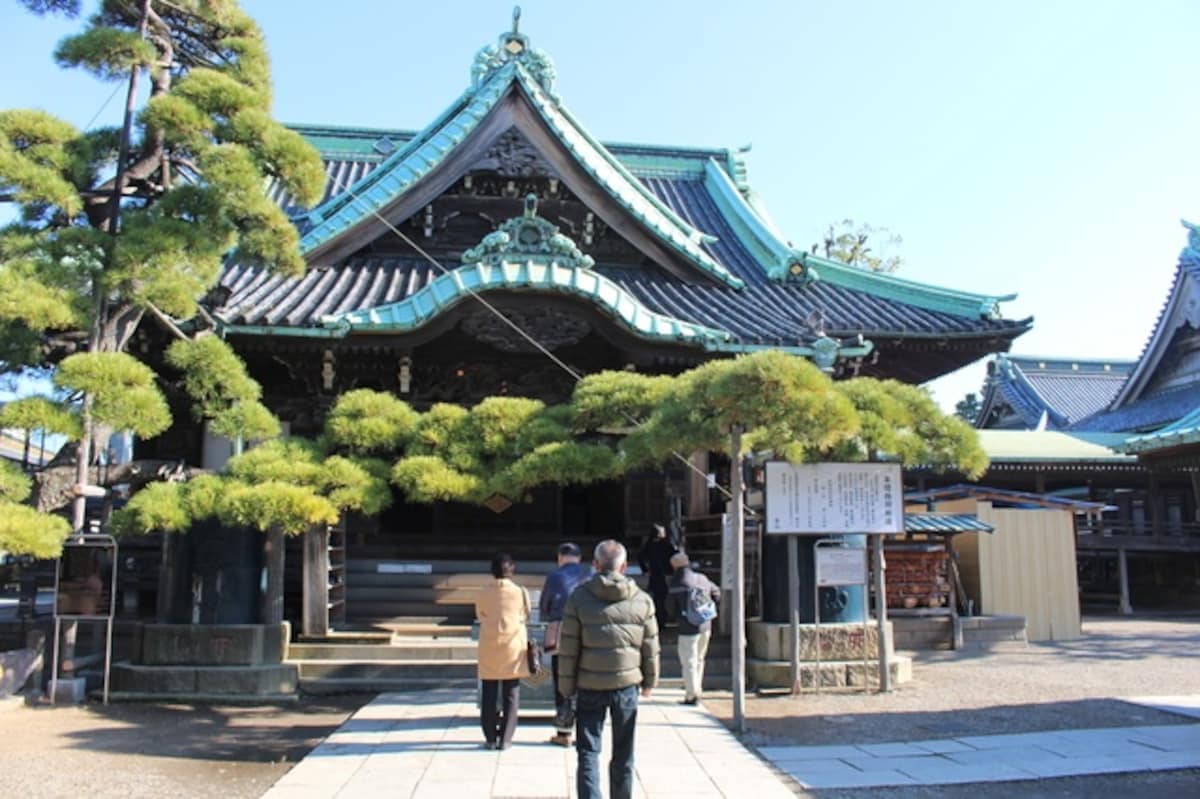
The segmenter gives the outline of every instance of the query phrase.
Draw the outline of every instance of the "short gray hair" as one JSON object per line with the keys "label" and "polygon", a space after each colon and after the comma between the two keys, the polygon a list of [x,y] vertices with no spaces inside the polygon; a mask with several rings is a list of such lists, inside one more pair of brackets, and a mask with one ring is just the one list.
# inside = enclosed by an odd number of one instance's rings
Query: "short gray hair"
{"label": "short gray hair", "polygon": [[594,560],[599,571],[604,572],[617,572],[627,562],[627,552],[625,547],[619,542],[613,539],[607,539],[596,545],[594,552]]}

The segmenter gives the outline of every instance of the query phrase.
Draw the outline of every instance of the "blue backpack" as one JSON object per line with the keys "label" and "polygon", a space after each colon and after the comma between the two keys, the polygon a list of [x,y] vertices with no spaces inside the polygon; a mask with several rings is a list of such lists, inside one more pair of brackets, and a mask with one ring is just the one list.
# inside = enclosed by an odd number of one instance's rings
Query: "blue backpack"
{"label": "blue backpack", "polygon": [[683,615],[687,622],[693,626],[699,627],[717,617],[717,609],[710,592],[707,588],[691,587],[687,589],[686,601],[683,611]]}

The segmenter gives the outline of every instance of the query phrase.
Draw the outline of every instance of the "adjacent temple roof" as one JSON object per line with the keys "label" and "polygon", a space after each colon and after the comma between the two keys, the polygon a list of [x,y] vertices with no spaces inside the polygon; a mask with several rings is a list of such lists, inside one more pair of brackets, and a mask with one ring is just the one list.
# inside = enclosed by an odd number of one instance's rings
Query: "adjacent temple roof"
{"label": "adjacent temple roof", "polygon": [[1124,438],[1119,442],[1103,442],[1121,453],[1147,453],[1200,442],[1200,227],[1184,222],[1189,241],[1182,251],[1170,292],[1147,343],[1137,361],[1090,361],[997,355],[990,365],[982,408],[975,424],[983,428],[1045,428],[1100,435],[1111,434]]}
{"label": "adjacent temple roof", "polygon": [[[837,358],[889,357],[897,347],[919,345],[934,354],[906,365],[892,364],[885,373],[915,382],[934,377],[984,354],[1005,348],[1033,322],[1002,319],[999,303],[1013,298],[949,290],[847,266],[797,249],[777,231],[748,188],[741,154],[728,150],[599,143],[565,107],[555,91],[553,63],[514,28],[476,57],[469,89],[423,131],[295,126],[322,154],[328,178],[324,199],[312,210],[297,209],[278,187],[271,187],[274,198],[292,213],[310,269],[303,278],[286,278],[232,263],[224,271],[214,313],[229,333],[324,337],[417,330],[471,295],[495,291],[569,295],[586,302],[638,337],[715,352],[743,352],[772,346],[808,356],[828,367]],[[448,261],[434,264],[416,252],[379,251],[371,243],[388,238],[401,223],[430,212],[432,202],[456,182],[477,174],[481,166],[520,177],[542,176],[588,200],[590,211],[642,254],[641,263],[563,260],[541,246],[559,236],[588,255],[587,231],[549,232],[535,244],[541,257],[530,260],[528,251],[497,265]]]}
{"label": "adjacent temple roof", "polygon": [[998,429],[1063,429],[1107,407],[1124,383],[1135,363],[1131,361],[1109,361],[1074,359],[1054,359],[997,354],[988,365],[988,375],[981,407],[976,423],[978,427]]}

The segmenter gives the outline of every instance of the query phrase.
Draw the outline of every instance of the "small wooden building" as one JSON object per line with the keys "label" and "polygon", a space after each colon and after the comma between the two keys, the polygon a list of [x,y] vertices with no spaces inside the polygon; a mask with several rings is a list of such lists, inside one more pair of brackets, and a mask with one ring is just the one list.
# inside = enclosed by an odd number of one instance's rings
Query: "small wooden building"
{"label": "small wooden building", "polygon": [[1071,640],[1081,635],[1075,544],[1076,514],[1099,514],[1104,505],[1033,494],[964,485],[907,495],[910,512],[924,507],[936,511],[971,514],[994,529],[993,534],[968,532],[954,537],[952,545],[966,596],[973,602],[975,612],[986,614],[1016,614],[1024,617],[1029,641]]}

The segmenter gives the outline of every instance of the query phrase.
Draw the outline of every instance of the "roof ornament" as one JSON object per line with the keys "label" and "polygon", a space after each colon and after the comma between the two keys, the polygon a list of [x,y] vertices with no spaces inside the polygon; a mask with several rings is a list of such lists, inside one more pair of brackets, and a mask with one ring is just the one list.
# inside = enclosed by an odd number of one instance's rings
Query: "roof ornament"
{"label": "roof ornament", "polygon": [[537,215],[537,195],[530,194],[525,198],[522,216],[510,219],[502,223],[498,229],[485,236],[477,246],[464,252],[462,256],[462,264],[467,265],[479,263],[495,266],[505,263],[523,263],[530,262],[548,265],[552,263],[560,266],[587,269],[594,266],[594,260],[582,252],[573,240],[560,232],[558,227]]}
{"label": "roof ornament", "polygon": [[472,90],[477,90],[497,71],[511,62],[515,62],[524,68],[528,73],[548,94],[557,99],[554,87],[556,70],[551,59],[544,51],[531,47],[529,38],[519,32],[521,9],[516,5],[513,14],[512,29],[501,34],[496,45],[485,46],[476,54],[471,70]]}
{"label": "roof ornament", "polygon": [[1186,220],[1181,220],[1182,225],[1188,230],[1188,243],[1181,252],[1179,261],[1200,266],[1200,225],[1191,223]]}

